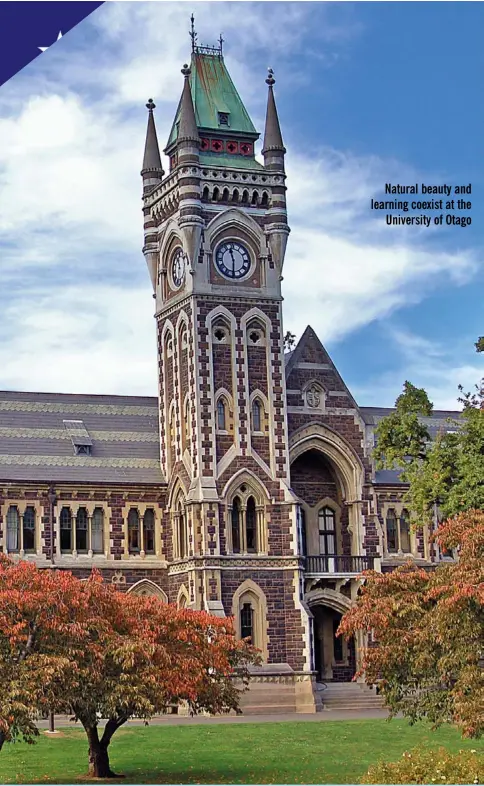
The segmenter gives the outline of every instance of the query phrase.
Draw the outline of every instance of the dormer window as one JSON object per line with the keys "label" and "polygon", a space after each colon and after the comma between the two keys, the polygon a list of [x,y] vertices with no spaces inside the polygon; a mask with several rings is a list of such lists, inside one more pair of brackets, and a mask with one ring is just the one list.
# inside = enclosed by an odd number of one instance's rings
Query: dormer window
{"label": "dormer window", "polygon": [[76,456],[77,455],[88,455],[88,456],[92,455],[92,446],[90,445],[75,445]]}
{"label": "dormer window", "polygon": [[229,113],[223,112],[218,112],[218,121],[220,126],[229,126]]}
{"label": "dormer window", "polygon": [[81,455],[88,456],[92,455],[92,440],[82,420],[64,420],[63,423],[66,430],[72,442],[75,455]]}

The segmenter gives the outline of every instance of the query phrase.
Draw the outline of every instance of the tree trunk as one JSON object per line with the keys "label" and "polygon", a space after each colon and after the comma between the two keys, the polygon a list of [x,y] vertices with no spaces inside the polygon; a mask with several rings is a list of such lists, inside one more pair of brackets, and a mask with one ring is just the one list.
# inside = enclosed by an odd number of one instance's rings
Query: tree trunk
{"label": "tree trunk", "polygon": [[97,726],[86,728],[89,744],[89,777],[105,778],[118,777],[110,768],[108,750],[109,741],[107,744],[99,740],[98,731]]}
{"label": "tree trunk", "polygon": [[6,739],[6,735],[2,732],[0,730],[0,752]]}

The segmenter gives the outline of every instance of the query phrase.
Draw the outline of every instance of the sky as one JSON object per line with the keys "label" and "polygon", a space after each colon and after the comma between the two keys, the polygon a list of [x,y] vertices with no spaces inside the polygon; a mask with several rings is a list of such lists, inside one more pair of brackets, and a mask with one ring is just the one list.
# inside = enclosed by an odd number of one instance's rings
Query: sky
{"label": "sky", "polygon": [[[151,284],[142,252],[141,168],[147,117],[146,100],[153,96],[160,145],[166,142],[182,88],[181,68],[190,55],[189,18],[193,10],[200,43],[214,44],[223,31],[226,65],[257,129],[264,131],[267,66],[274,68],[276,100],[286,149],[290,235],[284,269],[284,328],[300,337],[308,322],[319,335],[356,400],[365,406],[392,406],[406,379],[427,390],[436,408],[456,409],[459,383],[470,390],[483,374],[483,357],[475,353],[474,342],[484,333],[483,110],[481,87],[484,74],[483,4],[470,2],[293,2],[114,2],[107,2],[0,88],[0,389],[76,393],[157,395],[156,343]],[[370,209],[370,199],[385,199],[384,183],[472,185],[471,226],[386,226],[383,214]]]}

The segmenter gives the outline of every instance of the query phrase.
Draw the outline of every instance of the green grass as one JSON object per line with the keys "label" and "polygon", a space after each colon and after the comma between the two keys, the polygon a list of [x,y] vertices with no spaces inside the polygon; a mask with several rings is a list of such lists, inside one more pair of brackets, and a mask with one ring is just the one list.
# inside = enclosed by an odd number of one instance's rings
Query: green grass
{"label": "green grass", "polygon": [[[115,772],[124,774],[124,784],[143,783],[260,783],[294,784],[301,783],[356,783],[371,764],[382,758],[390,761],[398,759],[404,751],[419,745],[435,747],[443,746],[452,752],[468,747],[484,752],[484,741],[463,740],[456,729],[445,727],[435,732],[422,723],[411,728],[406,721],[398,719],[390,722],[376,719],[356,721],[293,722],[210,725],[133,727],[121,729],[115,736],[110,749],[111,765]],[[42,732],[37,744],[32,746],[21,743],[5,746],[0,753],[0,783],[87,783],[87,741],[81,729],[63,729],[58,736],[48,737]]]}

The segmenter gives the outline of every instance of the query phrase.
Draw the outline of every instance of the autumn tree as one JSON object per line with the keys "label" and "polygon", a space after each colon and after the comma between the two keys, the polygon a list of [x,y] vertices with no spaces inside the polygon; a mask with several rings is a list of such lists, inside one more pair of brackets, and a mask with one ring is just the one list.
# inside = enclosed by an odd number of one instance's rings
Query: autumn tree
{"label": "autumn tree", "polygon": [[413,722],[425,717],[435,725],[448,722],[458,725],[466,737],[482,736],[484,728],[484,511],[471,510],[450,519],[438,529],[437,538],[442,548],[458,550],[458,561],[439,564],[431,572],[417,567],[410,562],[390,573],[367,572],[358,602],[343,618],[337,633],[349,638],[362,631],[369,643],[363,653],[361,673],[368,684],[377,684],[391,715],[401,712]]}
{"label": "autumn tree", "polygon": [[[108,749],[115,732],[133,716],[147,720],[171,704],[185,701],[192,712],[207,710],[213,713],[238,709],[239,685],[247,682],[247,665],[257,659],[255,650],[245,642],[236,641],[230,620],[213,617],[203,612],[179,610],[154,598],[138,597],[120,592],[110,585],[105,584],[95,571],[87,582],[80,582],[65,572],[40,571],[31,564],[7,565],[4,560],[0,568],[4,577],[6,606],[0,589],[0,636],[3,658],[12,674],[20,665],[13,692],[9,693],[8,682],[0,681],[10,704],[6,708],[4,726],[10,737],[19,730],[30,740],[35,732],[31,726],[19,727],[25,714],[31,719],[33,710],[49,705],[58,712],[69,713],[84,726],[89,742],[89,774],[98,777],[115,777],[110,767]],[[53,603],[47,602],[50,612],[43,614],[41,610],[45,579],[50,573],[51,584],[47,588],[54,598],[56,580],[60,581],[57,598],[67,586],[68,592],[61,607],[66,623],[62,623]],[[43,660],[51,664],[52,676],[46,687],[39,684],[38,675],[34,667]],[[17,717],[11,709],[19,688],[26,710]],[[23,592],[24,602],[17,608],[14,601]],[[99,729],[99,718],[108,719],[103,728]],[[32,666],[32,676],[26,675]],[[22,662],[19,654],[25,653]]]}
{"label": "autumn tree", "polygon": [[[24,561],[15,564],[0,554],[0,750],[5,742],[21,738],[30,743],[38,733],[34,720],[39,712],[46,712],[56,704],[56,696],[66,690],[72,681],[71,659],[76,650],[81,651],[88,629],[87,622],[91,615],[87,605],[87,597],[80,592],[81,584],[68,572],[39,571],[31,564]],[[76,609],[75,620],[72,616],[72,608]]]}

